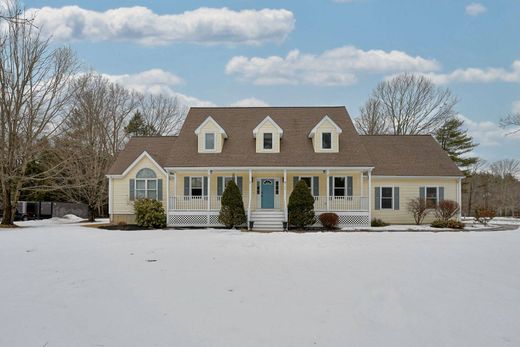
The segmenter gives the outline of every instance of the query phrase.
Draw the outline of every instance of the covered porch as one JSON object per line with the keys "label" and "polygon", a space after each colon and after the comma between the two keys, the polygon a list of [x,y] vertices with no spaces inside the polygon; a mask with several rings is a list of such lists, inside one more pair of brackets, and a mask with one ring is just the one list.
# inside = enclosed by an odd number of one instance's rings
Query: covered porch
{"label": "covered porch", "polygon": [[340,226],[368,226],[370,221],[370,212],[371,168],[206,168],[202,169],[184,168],[168,168],[168,197],[167,202],[168,226],[221,226],[218,220],[223,190],[228,181],[233,179],[241,191],[248,222],[253,222],[254,229],[261,229],[263,224],[271,229],[281,229],[284,222],[288,220],[287,204],[294,186],[300,179],[306,182],[314,199],[314,207],[317,215],[326,212],[335,212],[340,218]]}

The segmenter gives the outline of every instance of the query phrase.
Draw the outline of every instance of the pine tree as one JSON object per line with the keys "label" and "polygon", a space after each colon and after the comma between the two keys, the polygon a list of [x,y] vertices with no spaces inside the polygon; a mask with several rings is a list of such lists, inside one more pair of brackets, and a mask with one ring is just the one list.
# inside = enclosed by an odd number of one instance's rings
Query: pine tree
{"label": "pine tree", "polygon": [[300,229],[312,224],[315,222],[314,203],[314,199],[311,194],[307,185],[303,180],[299,180],[294,188],[289,198],[288,209],[288,218],[290,224]]}
{"label": "pine tree", "polygon": [[157,131],[155,129],[152,125],[146,123],[142,115],[139,111],[136,111],[131,119],[125,128],[125,133],[130,136],[146,136],[157,135]]}
{"label": "pine tree", "polygon": [[473,142],[473,138],[463,128],[464,121],[455,117],[451,117],[435,132],[435,138],[453,161],[457,164],[467,176],[469,167],[469,166],[473,165],[478,161],[478,157],[464,156],[478,146],[478,144]]}
{"label": "pine tree", "polygon": [[226,185],[222,196],[221,203],[221,208],[218,219],[220,223],[224,224],[227,228],[231,228],[239,226],[247,222],[247,218],[245,212],[242,196],[238,187],[234,181],[229,181]]}

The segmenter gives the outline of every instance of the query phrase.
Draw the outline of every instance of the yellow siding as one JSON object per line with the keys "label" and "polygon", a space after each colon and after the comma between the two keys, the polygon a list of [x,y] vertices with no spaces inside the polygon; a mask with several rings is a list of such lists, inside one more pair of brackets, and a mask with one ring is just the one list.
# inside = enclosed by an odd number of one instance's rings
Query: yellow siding
{"label": "yellow siding", "polygon": [[[324,153],[339,152],[339,135],[337,130],[334,124],[333,124],[328,120],[326,120],[318,127],[314,137],[313,138],[313,144],[315,152]],[[332,149],[322,149],[322,133],[329,132],[332,134]]]}
{"label": "yellow siding", "polygon": [[[280,134],[276,126],[269,121],[267,121],[259,128],[256,137],[256,149],[257,153],[280,153],[280,138],[281,140]],[[273,148],[270,150],[263,150],[263,133],[273,133]]]}
{"label": "yellow siding", "polygon": [[112,178],[112,215],[123,214],[134,214],[133,206],[133,202],[129,200],[129,180],[134,179],[137,172],[143,168],[149,168],[154,171],[159,179],[163,179],[163,204],[166,209],[166,178],[157,166],[147,157],[143,157],[127,174],[124,178]]}
{"label": "yellow siding", "polygon": [[[388,223],[395,224],[414,224],[413,216],[407,210],[407,205],[410,200],[419,197],[419,188],[422,186],[440,186],[444,187],[444,199],[457,200],[457,179],[453,178],[448,179],[438,178],[380,178],[372,176],[371,206],[373,218],[379,218]],[[399,187],[400,195],[400,210],[375,210],[375,187]],[[432,211],[425,220],[424,223],[429,223],[434,219],[434,215]]]}
{"label": "yellow siding", "polygon": [[[200,132],[198,135],[198,149],[199,153],[218,153],[222,152],[224,141],[224,136],[219,128],[219,126],[212,121],[208,121],[200,130]],[[215,133],[215,150],[205,150],[205,133]]]}

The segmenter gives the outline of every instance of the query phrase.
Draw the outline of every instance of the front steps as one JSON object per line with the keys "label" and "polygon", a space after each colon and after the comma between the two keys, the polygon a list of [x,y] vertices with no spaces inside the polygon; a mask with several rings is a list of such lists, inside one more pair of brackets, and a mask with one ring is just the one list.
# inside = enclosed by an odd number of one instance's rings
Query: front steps
{"label": "front steps", "polygon": [[283,211],[275,210],[263,210],[259,211],[251,211],[251,221],[254,221],[253,231],[283,231],[283,224],[285,216]]}

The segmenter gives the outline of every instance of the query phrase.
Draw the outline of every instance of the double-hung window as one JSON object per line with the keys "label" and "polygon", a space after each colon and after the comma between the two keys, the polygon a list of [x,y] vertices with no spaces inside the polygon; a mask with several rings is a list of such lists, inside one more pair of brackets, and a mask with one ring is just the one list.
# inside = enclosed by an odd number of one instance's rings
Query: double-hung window
{"label": "double-hung window", "polygon": [[332,133],[330,132],[323,132],[322,135],[322,149],[332,149]]}
{"label": "double-hung window", "polygon": [[335,197],[345,197],[347,194],[346,182],[346,178],[344,177],[334,177],[333,184],[333,192]]}
{"label": "double-hung window", "polygon": [[215,150],[215,133],[205,133],[205,150]]}
{"label": "double-hung window", "polygon": [[153,199],[157,199],[158,194],[157,189],[158,191],[157,177],[154,171],[148,168],[143,168],[136,174],[135,185],[135,198],[139,199],[146,198]]}
{"label": "double-hung window", "polygon": [[426,187],[426,206],[429,208],[433,208],[437,205],[438,201],[438,187]]}
{"label": "double-hung window", "polygon": [[381,187],[381,198],[380,196],[381,202],[381,209],[393,209],[393,197],[394,191],[393,187]]}
{"label": "double-hung window", "polygon": [[190,177],[190,195],[193,196],[202,196],[203,194],[203,178],[199,176],[195,177]]}
{"label": "double-hung window", "polygon": [[263,136],[263,149],[265,150],[269,150],[273,149],[273,133],[264,133]]}
{"label": "double-hung window", "polygon": [[312,195],[313,189],[312,177],[308,176],[303,176],[299,178],[299,179],[305,182],[308,188]]}

